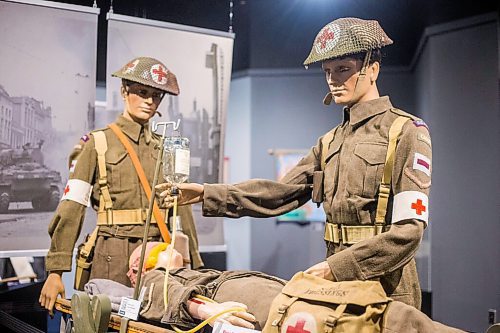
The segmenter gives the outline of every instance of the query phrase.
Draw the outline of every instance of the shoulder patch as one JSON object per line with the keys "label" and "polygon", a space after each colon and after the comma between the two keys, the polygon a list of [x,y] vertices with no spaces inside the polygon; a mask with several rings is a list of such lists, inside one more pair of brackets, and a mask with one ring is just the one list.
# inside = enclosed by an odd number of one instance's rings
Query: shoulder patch
{"label": "shoulder patch", "polygon": [[417,127],[424,127],[428,129],[429,129],[427,124],[422,120],[421,119],[417,119],[413,121],[413,124]]}
{"label": "shoulder patch", "polygon": [[84,135],[79,139],[85,143],[89,140],[89,136],[86,134]]}
{"label": "shoulder patch", "polygon": [[419,132],[417,135],[417,140],[418,140],[425,143],[430,147],[432,147],[431,140],[428,136],[424,134]]}

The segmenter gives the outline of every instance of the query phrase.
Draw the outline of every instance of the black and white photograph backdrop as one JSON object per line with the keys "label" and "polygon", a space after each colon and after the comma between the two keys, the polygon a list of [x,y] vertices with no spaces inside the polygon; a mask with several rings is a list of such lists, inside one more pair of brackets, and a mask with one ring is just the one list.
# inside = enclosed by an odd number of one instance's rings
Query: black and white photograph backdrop
{"label": "black and white photograph backdrop", "polygon": [[68,155],[81,136],[94,126],[95,83],[97,36],[97,19],[100,9],[43,1],[24,1],[0,1],[0,251],[47,249],[50,243],[48,225],[58,204],[68,177]]}

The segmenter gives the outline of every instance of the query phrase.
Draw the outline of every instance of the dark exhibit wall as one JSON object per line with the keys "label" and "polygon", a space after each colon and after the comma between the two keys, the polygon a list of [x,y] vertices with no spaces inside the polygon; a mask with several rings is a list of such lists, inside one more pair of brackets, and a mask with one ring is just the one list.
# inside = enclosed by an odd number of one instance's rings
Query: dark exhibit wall
{"label": "dark exhibit wall", "polygon": [[416,72],[419,78],[417,86],[420,113],[429,124],[433,141],[433,157],[434,165],[430,212],[433,307],[433,318],[472,331],[483,331],[487,328],[488,309],[500,308],[500,268],[498,264],[500,256],[500,231],[499,224],[500,208],[498,204],[500,181],[498,170],[500,163],[500,151],[497,146],[500,141],[500,118],[498,80],[498,22],[493,15],[459,22],[453,25],[437,27],[429,37],[425,49],[425,56],[421,57]]}

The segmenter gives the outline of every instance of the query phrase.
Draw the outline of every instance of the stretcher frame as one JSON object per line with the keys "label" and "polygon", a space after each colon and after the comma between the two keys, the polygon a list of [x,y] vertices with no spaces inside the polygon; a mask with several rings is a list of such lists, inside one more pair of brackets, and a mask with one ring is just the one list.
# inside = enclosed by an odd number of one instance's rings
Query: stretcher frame
{"label": "stretcher frame", "polygon": [[[127,333],[175,333],[175,331],[168,329],[164,327],[157,326],[147,323],[129,320],[128,324]],[[60,312],[65,314],[72,315],[71,301],[66,299],[58,298],[55,304],[55,309]],[[116,330],[120,330],[121,326],[121,319],[123,318],[115,313],[111,313],[110,321],[109,322],[108,327]]]}

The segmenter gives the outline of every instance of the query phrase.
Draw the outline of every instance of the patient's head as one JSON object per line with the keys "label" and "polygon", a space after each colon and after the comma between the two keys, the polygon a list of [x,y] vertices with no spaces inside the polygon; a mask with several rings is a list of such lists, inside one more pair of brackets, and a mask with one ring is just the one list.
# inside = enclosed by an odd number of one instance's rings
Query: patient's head
{"label": "patient's head", "polygon": [[[142,275],[153,269],[160,267],[167,268],[169,254],[171,247],[168,243],[158,242],[147,242],[142,273]],[[129,260],[129,270],[127,274],[131,282],[132,286],[135,286],[137,278],[137,273],[139,269],[139,265],[142,246],[138,246],[131,254]],[[183,259],[181,254],[173,248],[172,251],[169,269],[183,267]]]}

